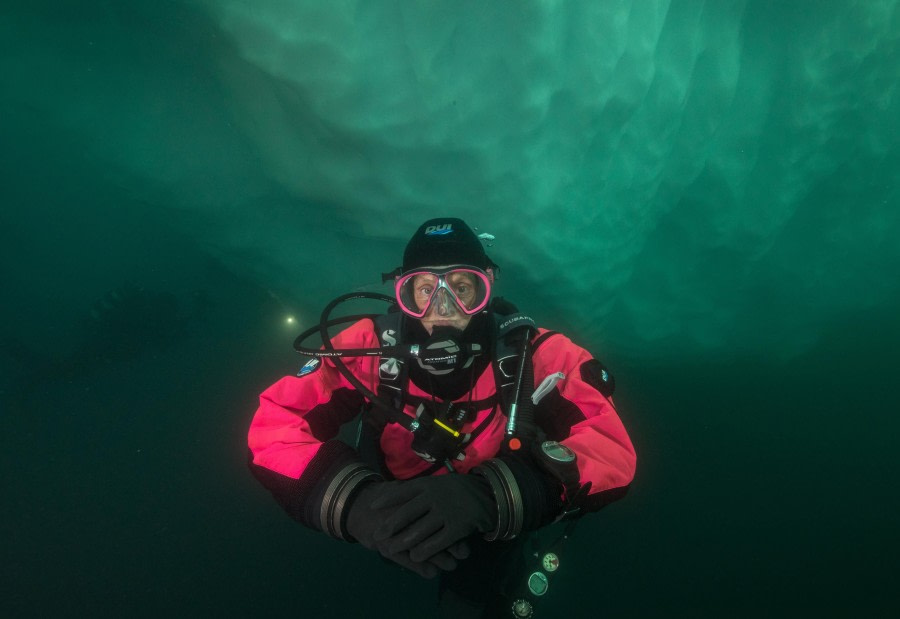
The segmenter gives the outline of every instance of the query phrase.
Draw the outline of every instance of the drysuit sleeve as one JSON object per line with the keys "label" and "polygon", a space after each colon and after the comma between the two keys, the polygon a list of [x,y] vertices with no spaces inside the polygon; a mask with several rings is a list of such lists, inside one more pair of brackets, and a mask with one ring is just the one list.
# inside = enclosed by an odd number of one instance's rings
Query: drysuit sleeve
{"label": "drysuit sleeve", "polygon": [[573,469],[573,477],[577,474],[579,486],[587,491],[579,506],[581,511],[595,511],[624,496],[635,474],[636,456],[633,445],[612,401],[614,381],[610,372],[588,352],[563,335],[556,334],[546,339],[534,354],[535,383],[539,384],[544,378],[560,371],[566,376],[536,405],[535,419],[549,440],[559,441],[575,452],[577,472]]}
{"label": "drysuit sleeve", "polygon": [[[613,380],[606,368],[586,351],[558,333],[548,337],[539,337],[543,342],[533,353],[534,383],[539,384],[549,377],[557,382],[548,392],[546,388],[534,409],[534,420],[539,429],[529,449],[507,450],[483,462],[472,471],[489,481],[497,506],[497,528],[485,536],[489,540],[507,540],[516,537],[520,532],[537,529],[560,517],[568,517],[596,510],[624,496],[634,476],[636,458],[633,446],[611,400]],[[541,447],[544,441],[557,441],[575,453],[574,461],[552,457]],[[560,451],[548,444],[549,453]]]}
{"label": "drysuit sleeve", "polygon": [[[365,399],[338,371],[332,360],[326,358],[322,362],[306,364],[296,376],[285,376],[263,392],[248,432],[249,466],[256,479],[269,490],[291,517],[308,526],[341,538],[345,537],[343,508],[357,487],[378,475],[360,462],[355,450],[336,438],[341,426],[359,415]],[[370,320],[362,320],[335,336],[332,341],[336,349],[380,347]],[[370,389],[375,390],[377,357],[354,357],[343,359],[349,370]]]}

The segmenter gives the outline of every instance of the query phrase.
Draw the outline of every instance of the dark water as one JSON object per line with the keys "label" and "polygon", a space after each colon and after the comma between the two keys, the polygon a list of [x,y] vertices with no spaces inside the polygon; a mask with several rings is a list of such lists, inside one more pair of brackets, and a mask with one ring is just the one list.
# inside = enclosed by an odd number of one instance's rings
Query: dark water
{"label": "dark water", "polygon": [[[434,617],[435,584],[392,569],[360,547],[333,542],[290,521],[250,476],[245,465],[245,434],[260,391],[298,363],[290,344],[302,325],[284,325],[285,312],[300,307],[310,316],[345,284],[320,275],[317,262],[345,261],[349,280],[371,265],[325,244],[290,291],[278,286],[285,278],[238,238],[215,235],[220,226],[245,222],[241,209],[214,206],[236,189],[278,203],[285,194],[255,174],[264,166],[251,146],[232,136],[218,144],[198,118],[215,125],[224,115],[215,103],[210,41],[196,57],[186,53],[191,32],[210,30],[190,4],[168,3],[125,10],[113,3],[65,4],[36,4],[1,26],[6,50],[15,86],[0,97],[0,290],[0,355],[3,560],[0,564],[0,617],[314,616]],[[900,606],[893,581],[897,570],[900,467],[897,463],[900,299],[895,296],[897,265],[878,258],[897,255],[892,238],[876,251],[848,255],[844,267],[855,281],[882,282],[875,302],[815,317],[826,326],[800,354],[691,350],[655,361],[649,351],[596,350],[618,377],[617,405],[639,451],[638,475],[627,498],[583,520],[539,617],[893,617]],[[162,136],[139,124],[127,102],[166,89],[173,74],[179,87],[192,83],[203,97],[184,92],[158,101],[182,122]],[[303,222],[306,242],[330,238],[329,216],[347,222],[345,207],[296,202],[285,228]],[[64,70],[91,66],[97,52],[80,41],[117,41],[132,51],[117,64],[108,52],[98,67],[117,67],[116,78]],[[168,141],[171,151],[214,155],[177,175],[158,163],[165,158],[142,147]],[[796,312],[794,292],[775,285],[761,304],[772,317]],[[515,274],[506,281],[526,283],[506,295],[536,313],[553,308],[531,307],[528,282]],[[865,181],[879,196],[896,197],[895,176]],[[128,48],[123,32],[110,33],[103,25],[125,22],[133,39],[160,42]],[[800,212],[796,227],[823,226],[814,209]],[[384,252],[400,251],[383,236],[359,234]],[[227,184],[211,183],[203,174],[212,160]],[[897,161],[896,140],[886,138],[888,154],[879,161]],[[798,256],[783,246],[775,259],[787,265]],[[172,146],[188,127],[201,137]],[[77,111],[57,103],[76,93]],[[748,326],[742,337],[771,339]],[[122,108],[84,109],[118,100]],[[83,56],[63,62],[63,53],[76,49]],[[78,124],[86,117],[106,120],[87,127]],[[145,156],[146,175],[135,174]],[[827,221],[836,235],[841,221]]]}
{"label": "dark water", "polygon": [[[162,225],[149,228],[138,254],[153,257],[131,273],[161,291],[173,290],[189,323],[160,323],[144,338],[134,338],[131,324],[109,324],[104,346],[94,357],[69,356],[70,343],[93,333],[71,323],[86,308],[30,292],[15,301],[31,311],[4,319],[4,337],[30,344],[36,320],[50,321],[51,344],[32,351],[53,366],[6,365],[5,376],[20,375],[21,382],[4,387],[2,521],[7,532],[2,566],[3,616],[257,616],[328,613],[339,616],[429,617],[434,585],[391,569],[358,547],[336,543],[293,524],[251,479],[244,464],[246,430],[257,392],[296,363],[289,346],[294,332],[278,328],[283,309],[266,291],[234,276]],[[897,500],[895,356],[900,337],[894,312],[878,310],[837,323],[805,357],[781,364],[723,356],[655,367],[614,358],[620,387],[617,401],[640,455],[638,475],[629,497],[582,522],[544,616],[860,616],[881,616],[893,606]],[[27,261],[5,275],[6,287],[40,269]],[[109,218],[109,226],[133,226],[127,214]],[[64,262],[80,258],[76,248],[57,257]],[[50,285],[58,294],[77,280]]]}

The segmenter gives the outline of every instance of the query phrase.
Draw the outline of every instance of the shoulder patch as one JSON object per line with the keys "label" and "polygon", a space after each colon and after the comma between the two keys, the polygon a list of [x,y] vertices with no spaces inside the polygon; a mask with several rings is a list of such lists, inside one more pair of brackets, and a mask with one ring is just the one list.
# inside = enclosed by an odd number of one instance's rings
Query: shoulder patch
{"label": "shoulder patch", "polygon": [[297,372],[297,376],[300,377],[310,374],[317,370],[321,367],[321,360],[317,358],[312,358],[303,365]]}
{"label": "shoulder patch", "polygon": [[594,387],[607,398],[612,396],[615,390],[615,380],[608,370],[602,363],[595,359],[583,363],[580,369],[581,377],[584,382]]}

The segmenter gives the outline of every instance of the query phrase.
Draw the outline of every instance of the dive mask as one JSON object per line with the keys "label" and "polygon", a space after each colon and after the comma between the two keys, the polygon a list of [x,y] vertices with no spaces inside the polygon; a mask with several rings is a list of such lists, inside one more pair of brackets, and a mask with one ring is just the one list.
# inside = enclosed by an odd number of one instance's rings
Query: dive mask
{"label": "dive mask", "polygon": [[409,271],[400,275],[395,284],[395,293],[400,309],[408,315],[418,319],[424,317],[434,303],[454,303],[460,311],[467,315],[474,315],[485,308],[490,298],[491,288],[491,278],[489,274],[475,267],[463,266],[451,266],[439,268],[425,267]]}

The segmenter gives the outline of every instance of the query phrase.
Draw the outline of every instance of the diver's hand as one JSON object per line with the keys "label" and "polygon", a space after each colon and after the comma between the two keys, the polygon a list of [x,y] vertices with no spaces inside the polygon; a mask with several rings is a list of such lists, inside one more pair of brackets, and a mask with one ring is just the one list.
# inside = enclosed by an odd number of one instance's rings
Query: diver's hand
{"label": "diver's hand", "polygon": [[464,541],[455,544],[423,561],[415,561],[411,559],[409,551],[401,551],[397,553],[390,553],[387,549],[375,548],[386,558],[416,573],[422,577],[428,579],[434,578],[442,571],[451,571],[457,568],[459,561],[468,557],[470,553],[469,545]]}
{"label": "diver's hand", "polygon": [[389,484],[384,482],[373,482],[366,485],[355,494],[350,504],[346,524],[347,530],[353,538],[365,547],[377,551],[386,558],[418,574],[424,578],[434,578],[441,571],[451,571],[458,566],[458,561],[468,557],[470,551],[466,542],[460,542],[441,549],[429,556],[419,560],[413,560],[408,550],[403,549],[396,551],[388,549],[386,543],[375,540],[374,531],[394,512],[392,507],[374,508],[373,502],[380,498],[381,493],[389,488]]}
{"label": "diver's hand", "polygon": [[485,533],[493,529],[497,519],[497,507],[489,484],[482,476],[465,474],[448,474],[398,482],[385,482],[384,487],[372,503],[372,509],[391,511],[383,523],[372,532],[373,541],[390,553],[408,552],[411,560],[421,562],[447,549],[475,533]]}

